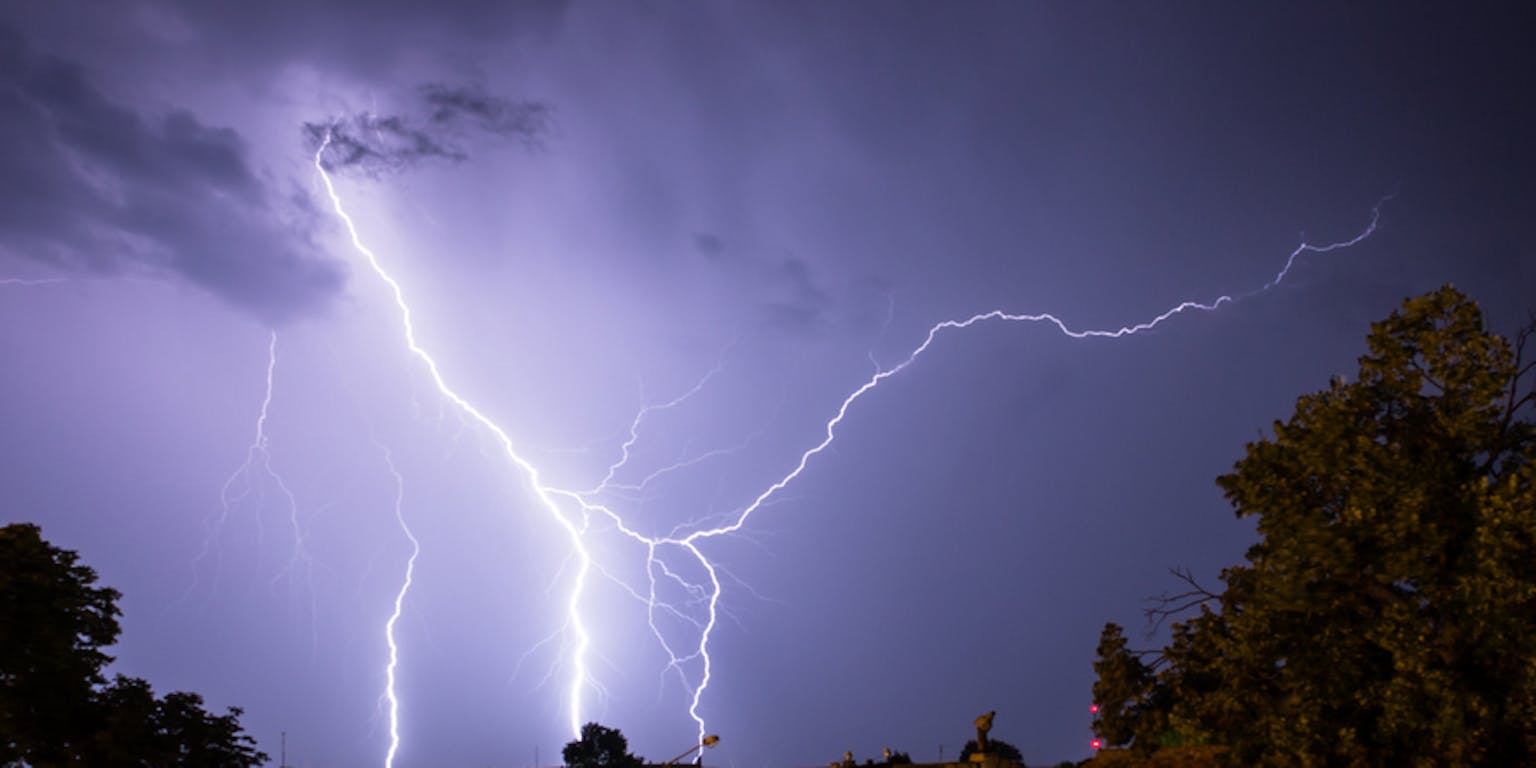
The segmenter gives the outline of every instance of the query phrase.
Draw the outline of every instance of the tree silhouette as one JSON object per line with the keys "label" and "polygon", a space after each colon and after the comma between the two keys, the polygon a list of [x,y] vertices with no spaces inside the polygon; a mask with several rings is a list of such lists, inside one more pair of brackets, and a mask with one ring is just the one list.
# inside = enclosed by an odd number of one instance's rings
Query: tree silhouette
{"label": "tree silhouette", "polygon": [[1525,359],[1531,327],[1509,341],[1486,330],[1478,305],[1450,287],[1405,302],[1400,311],[1373,325],[1355,383],[1336,378],[1328,389],[1300,398],[1290,421],[1276,423],[1273,437],[1250,444],[1233,472],[1217,480],[1239,517],[1255,518],[1260,539],[1246,554],[1247,563],[1223,571],[1224,592],[1189,604],[1199,615],[1171,625],[1172,642],[1150,661],[1126,649],[1109,626],[1101,643],[1095,696],[1101,713],[1094,730],[1110,744],[1132,743],[1144,752],[1172,743],[1209,743],[1229,746],[1228,759],[1240,765],[1530,765],[1536,762],[1536,507],[1536,429],[1529,420],[1534,362]]}
{"label": "tree silhouette", "polygon": [[608,728],[593,721],[582,726],[580,738],[567,743],[562,752],[565,765],[571,768],[638,768],[643,765],[643,760],[628,752],[627,740],[618,729]]}
{"label": "tree silhouette", "polygon": [[13,524],[0,529],[0,684],[0,766],[24,760],[37,765],[66,761],[90,735],[80,731],[78,720],[92,699],[95,687],[105,682],[100,670],[113,659],[100,650],[116,641],[120,632],[116,591],[96,585],[95,570],[79,565],[77,553],[49,546],[35,525]]}
{"label": "tree silhouette", "polygon": [[[988,753],[1009,761],[1023,765],[1022,753],[1016,746],[1005,741],[988,737]],[[974,738],[966,742],[960,751],[959,762],[966,763],[971,755],[977,751],[977,743]]]}
{"label": "tree silhouette", "polygon": [[49,545],[34,524],[12,524],[0,529],[0,766],[129,765],[162,768],[251,768],[267,760],[238,724],[240,710],[232,708],[226,716],[206,713],[199,695],[179,692],[156,698],[147,681],[118,675],[109,686],[100,672],[113,659],[102,651],[120,635],[116,590],[95,586],[96,572],[78,564],[78,554]]}

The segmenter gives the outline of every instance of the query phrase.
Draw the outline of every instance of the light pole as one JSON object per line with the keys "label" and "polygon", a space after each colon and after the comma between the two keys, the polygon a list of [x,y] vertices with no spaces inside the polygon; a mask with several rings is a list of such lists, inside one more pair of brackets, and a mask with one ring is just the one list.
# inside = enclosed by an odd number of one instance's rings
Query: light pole
{"label": "light pole", "polygon": [[661,764],[663,766],[671,766],[686,757],[704,748],[711,748],[717,745],[720,740],[720,736],[711,734],[704,737],[700,743],[691,747],[685,751]]}

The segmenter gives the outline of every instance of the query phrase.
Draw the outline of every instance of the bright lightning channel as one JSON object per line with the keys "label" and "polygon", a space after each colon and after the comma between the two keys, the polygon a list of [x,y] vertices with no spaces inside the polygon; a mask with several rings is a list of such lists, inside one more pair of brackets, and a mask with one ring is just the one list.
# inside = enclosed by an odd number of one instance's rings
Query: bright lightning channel
{"label": "bright lightning channel", "polygon": [[404,491],[404,480],[394,463],[391,452],[383,447],[385,461],[396,487],[394,510],[396,520],[403,534],[410,542],[412,549],[406,565],[402,583],[395,597],[392,612],[386,624],[385,633],[389,653],[386,671],[386,687],[385,696],[388,708],[390,742],[386,755],[385,768],[392,768],[400,744],[399,727],[399,700],[396,689],[399,654],[395,632],[396,626],[402,614],[404,601],[413,583],[415,565],[421,550],[420,543],[411,530],[404,517],[402,507]]}
{"label": "bright lightning channel", "polygon": [[[589,521],[587,513],[591,510],[575,494],[543,485],[538,469],[518,452],[514,442],[505,430],[463,397],[449,385],[432,355],[418,343],[411,310],[402,287],[384,267],[374,252],[363,243],[352,219],[345,209],[331,179],[322,162],[322,157],[331,140],[328,135],[314,155],[314,166],[320,175],[337,216],[343,222],[353,246],[367,261],[372,271],[389,287],[400,316],[407,347],[425,366],[439,393],[494,436],[509,461],[524,474],[536,500],[567,534],[576,557],[576,568],[571,592],[566,605],[566,627],[576,639],[571,654],[572,674],[569,690],[568,722],[573,736],[579,736],[581,723],[581,694],[583,689],[594,685],[585,665],[591,642],[579,605],[592,567],[592,559],[584,543],[582,534]],[[580,525],[562,510],[555,500],[557,495],[579,503],[582,515]]]}
{"label": "bright lightning channel", "polygon": [[[804,472],[810,461],[830,447],[853,404],[888,379],[911,367],[945,331],[957,331],[990,321],[1047,324],[1069,339],[1119,339],[1149,331],[1180,315],[1191,312],[1212,312],[1226,304],[1264,293],[1280,285],[1303,253],[1325,253],[1358,245],[1376,232],[1385,198],[1373,207],[1370,223],[1352,238],[1319,246],[1303,241],[1288,256],[1281,270],[1261,287],[1237,296],[1223,295],[1209,301],[1184,300],[1147,320],[1116,328],[1079,330],[1052,313],[1025,314],[994,310],[931,325],[920,344],[890,369],[881,367],[842,400],[824,427],[822,439],[802,453],[792,468],[737,510],[726,524],[694,530],[686,535],[647,536],[629,527],[618,513],[590,499],[620,487],[612,483],[617,471],[627,463],[646,413],[678,405],[705,384],[709,375],[689,392],[669,403],[643,408],[632,423],[619,457],[595,488],[577,491],[544,485],[535,466],[519,454],[507,433],[449,386],[431,355],[417,343],[411,312],[400,284],[386,271],[375,254],[364,245],[321,160],[330,138],[326,139],[313,159],[336,213],[347,229],[353,247],[366,258],[372,271],[389,286],[400,314],[408,349],[425,364],[440,393],[495,436],[511,462],[524,474],[536,499],[569,535],[578,567],[566,607],[568,629],[577,637],[571,656],[574,668],[568,695],[570,724],[573,734],[579,734],[582,689],[597,686],[587,673],[585,657],[591,643],[579,610],[587,581],[594,564],[582,538],[594,512],[608,517],[620,532],[646,547],[649,593],[645,597],[651,629],[675,668],[694,660],[703,664],[698,684],[689,687],[691,698],[688,711],[702,742],[707,730],[699,707],[715,672],[708,646],[719,621],[721,586],[718,568],[698,547],[702,542],[741,531],[754,513],[765,506]],[[658,574],[695,594],[703,588],[708,600],[697,643],[681,657],[654,623],[657,609],[678,613],[674,607],[658,601],[657,590]],[[665,547],[679,548],[699,564],[707,576],[708,588],[688,582],[666,566],[658,552]],[[557,498],[575,503],[581,515],[581,526],[561,510]]]}

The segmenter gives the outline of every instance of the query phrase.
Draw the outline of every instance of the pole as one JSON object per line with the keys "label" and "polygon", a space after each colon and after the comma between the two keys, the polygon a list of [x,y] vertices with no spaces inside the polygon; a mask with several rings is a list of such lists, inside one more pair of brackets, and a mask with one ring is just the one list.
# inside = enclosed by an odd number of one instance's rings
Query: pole
{"label": "pole", "polygon": [[701,742],[691,747],[687,750],[673,758],[661,764],[663,766],[672,766],[684,758],[697,751],[700,751],[705,748],[713,748],[719,741],[719,735],[708,735],[703,738]]}

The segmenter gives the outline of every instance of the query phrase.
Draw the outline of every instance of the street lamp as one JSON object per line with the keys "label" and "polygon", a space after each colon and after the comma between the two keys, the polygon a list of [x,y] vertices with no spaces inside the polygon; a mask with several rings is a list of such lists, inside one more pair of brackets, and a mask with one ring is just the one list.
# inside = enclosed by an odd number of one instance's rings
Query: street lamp
{"label": "street lamp", "polygon": [[704,748],[711,748],[717,745],[720,740],[720,736],[711,734],[704,737],[700,743],[691,747],[677,756],[662,763],[661,766],[671,766],[686,757]]}

